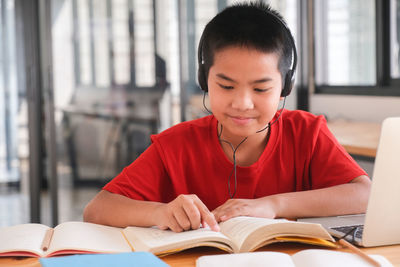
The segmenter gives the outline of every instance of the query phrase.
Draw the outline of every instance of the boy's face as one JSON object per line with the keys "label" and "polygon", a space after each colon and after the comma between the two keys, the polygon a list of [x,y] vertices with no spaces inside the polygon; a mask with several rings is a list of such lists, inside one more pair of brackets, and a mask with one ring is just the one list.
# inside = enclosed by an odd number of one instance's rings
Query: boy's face
{"label": "boy's face", "polygon": [[277,110],[279,102],[281,98],[282,80],[278,67],[279,56],[275,53],[266,53],[250,48],[234,46],[225,48],[215,53],[214,58],[214,64],[211,66],[208,77],[208,83],[210,103],[214,115],[224,128],[224,135],[240,136],[242,137],[249,136],[264,128],[273,118]]}

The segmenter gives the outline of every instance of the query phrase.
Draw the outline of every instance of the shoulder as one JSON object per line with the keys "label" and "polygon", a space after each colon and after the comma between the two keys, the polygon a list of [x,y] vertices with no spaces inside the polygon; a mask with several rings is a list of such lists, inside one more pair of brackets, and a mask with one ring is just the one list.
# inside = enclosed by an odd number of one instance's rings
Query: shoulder
{"label": "shoulder", "polygon": [[205,135],[209,135],[212,128],[216,120],[215,120],[214,116],[210,115],[210,116],[203,117],[198,119],[184,122],[178,124],[169,128],[162,132],[158,134],[152,135],[151,138],[152,142],[162,142],[179,141],[183,141],[187,139],[193,140],[193,138],[201,137]]}
{"label": "shoulder", "polygon": [[304,125],[309,126],[315,124],[321,124],[326,123],[326,118],[322,115],[316,115],[309,112],[304,111],[300,110],[285,110],[283,114],[282,115],[284,123],[288,123],[299,126]]}
{"label": "shoulder", "polygon": [[196,153],[205,153],[204,150],[211,149],[213,125],[216,125],[216,119],[212,116],[207,116],[202,118],[190,121],[180,123],[158,134],[151,136],[151,140],[161,157],[166,162],[180,162],[184,159],[193,158]]}
{"label": "shoulder", "polygon": [[288,130],[291,129],[297,131],[306,132],[308,133],[317,131],[317,132],[326,126],[326,118],[322,115],[315,115],[311,113],[305,111],[297,110],[285,110],[282,114],[282,118],[280,121],[284,129]]}
{"label": "shoulder", "polygon": [[287,143],[291,140],[295,143],[301,143],[305,145],[308,144],[314,144],[317,140],[321,133],[324,135],[328,134],[329,130],[327,126],[326,120],[324,116],[320,115],[315,115],[311,113],[305,111],[297,110],[284,110],[280,119],[278,127],[281,134],[281,138],[285,139]]}

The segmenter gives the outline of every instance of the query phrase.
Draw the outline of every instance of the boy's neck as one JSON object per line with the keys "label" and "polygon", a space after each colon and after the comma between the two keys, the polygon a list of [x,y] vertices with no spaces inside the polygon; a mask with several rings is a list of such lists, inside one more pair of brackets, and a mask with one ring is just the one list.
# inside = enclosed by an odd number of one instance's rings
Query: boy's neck
{"label": "boy's neck", "polygon": [[[240,145],[236,152],[237,164],[241,166],[248,166],[252,164],[257,161],[263,152],[267,144],[269,138],[270,130],[268,127],[267,129],[258,133],[255,133],[247,137],[248,138],[241,144],[241,143],[246,137],[242,136],[237,136],[231,135],[226,131],[223,130],[219,139],[223,150],[228,158],[233,162],[233,152],[231,146],[225,142],[220,140],[227,141],[232,144],[234,150]],[[221,128],[219,123],[218,128],[218,132],[220,132]]]}
{"label": "boy's neck", "polygon": [[218,121],[217,132],[218,130],[218,136],[220,133],[219,139],[221,139],[230,142],[233,146],[235,149],[246,137],[247,139],[242,145],[241,143],[240,147],[242,147],[246,145],[244,143],[246,143],[251,146],[256,146],[263,145],[264,142],[269,134],[269,127],[266,127],[266,129],[257,133],[255,133],[249,136],[240,136],[234,135],[230,133],[224,128],[221,130],[221,125]]}

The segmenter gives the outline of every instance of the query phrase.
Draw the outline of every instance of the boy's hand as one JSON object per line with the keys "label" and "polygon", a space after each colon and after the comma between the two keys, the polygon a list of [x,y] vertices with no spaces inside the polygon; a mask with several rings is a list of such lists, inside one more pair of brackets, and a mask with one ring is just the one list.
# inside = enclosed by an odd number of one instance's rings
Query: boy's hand
{"label": "boy's hand", "polygon": [[218,222],[222,222],[234,217],[241,216],[259,217],[268,218],[275,218],[277,213],[276,211],[276,207],[272,198],[270,197],[262,197],[264,198],[252,199],[230,199],[220,206],[214,210],[212,212]]}
{"label": "boy's hand", "polygon": [[156,225],[160,228],[164,230],[168,228],[175,232],[181,232],[187,230],[200,228],[201,224],[204,226],[209,225],[211,229],[215,231],[219,231],[219,227],[213,215],[199,198],[195,195],[179,195],[176,199],[167,204],[162,204],[155,212]]}

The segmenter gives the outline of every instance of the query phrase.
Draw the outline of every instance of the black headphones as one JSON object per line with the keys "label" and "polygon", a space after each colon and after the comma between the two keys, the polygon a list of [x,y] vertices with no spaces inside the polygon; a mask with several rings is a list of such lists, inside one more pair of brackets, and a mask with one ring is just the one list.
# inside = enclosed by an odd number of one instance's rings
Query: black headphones
{"label": "black headphones", "polygon": [[[283,88],[281,94],[282,97],[285,97],[289,95],[294,85],[295,78],[295,74],[297,63],[297,53],[294,39],[289,28],[287,26],[285,22],[272,12],[266,12],[270,15],[275,18],[278,23],[285,29],[290,41],[292,49],[292,65],[290,69],[286,72]],[[198,73],[198,81],[201,88],[204,92],[208,92],[208,88],[207,81],[206,72],[204,68],[203,50],[204,40],[204,31],[199,41],[198,58],[198,62],[199,66]]]}

